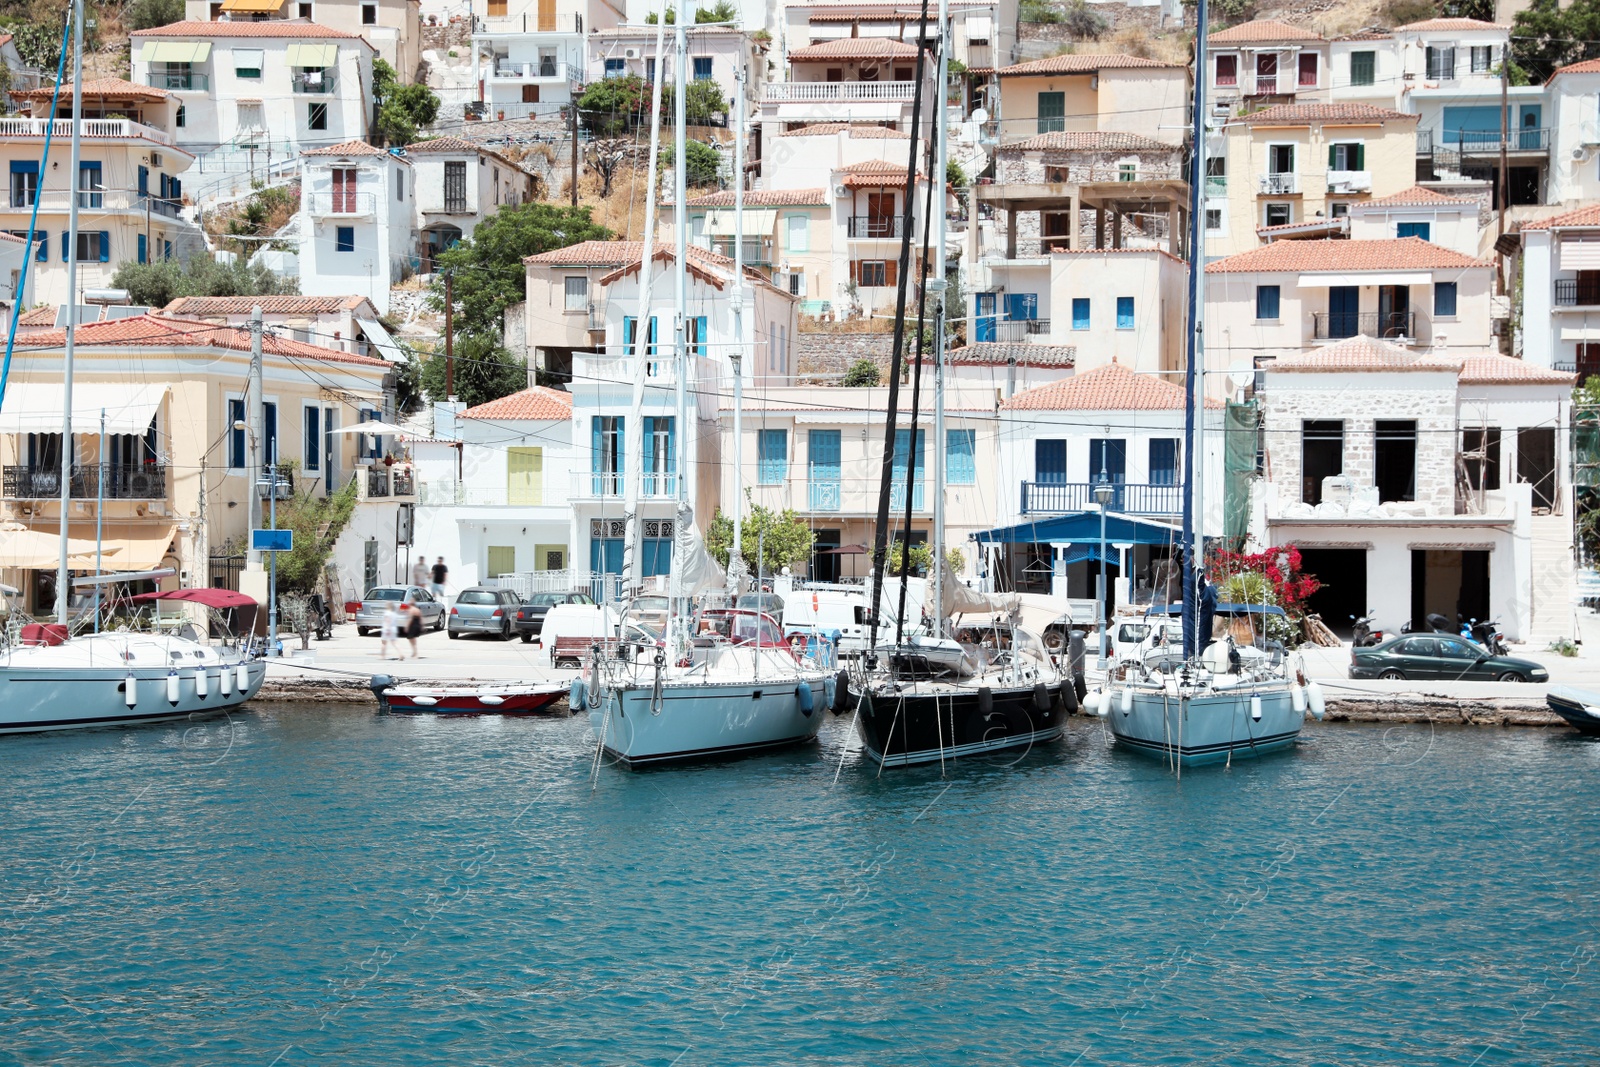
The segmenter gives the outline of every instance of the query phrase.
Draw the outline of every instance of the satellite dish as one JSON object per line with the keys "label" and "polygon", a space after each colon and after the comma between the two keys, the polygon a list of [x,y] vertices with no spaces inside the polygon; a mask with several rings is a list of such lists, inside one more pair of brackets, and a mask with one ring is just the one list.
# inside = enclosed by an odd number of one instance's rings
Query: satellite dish
{"label": "satellite dish", "polygon": [[980,107],[971,112],[971,120],[975,123],[981,125],[986,124],[989,119],[989,115],[986,109]]}
{"label": "satellite dish", "polygon": [[1231,387],[1235,389],[1243,389],[1255,384],[1256,370],[1252,363],[1244,360],[1231,365],[1226,373]]}

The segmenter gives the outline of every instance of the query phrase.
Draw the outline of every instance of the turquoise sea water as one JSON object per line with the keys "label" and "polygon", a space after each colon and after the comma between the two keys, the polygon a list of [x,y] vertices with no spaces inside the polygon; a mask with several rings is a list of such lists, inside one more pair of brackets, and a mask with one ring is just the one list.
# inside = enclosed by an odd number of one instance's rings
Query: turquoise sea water
{"label": "turquoise sea water", "polygon": [[1183,773],[1109,747],[1099,723],[1077,719],[1066,741],[1021,757],[875,774],[852,747],[847,720],[830,721],[818,747],[744,762],[643,774],[603,766],[591,791],[587,722],[385,718],[357,708],[261,705],[231,721],[0,739],[4,857],[0,864],[0,1064],[179,1064],[1593,1064],[1600,1056],[1600,789],[1600,745],[1561,731],[1314,727],[1292,755]]}

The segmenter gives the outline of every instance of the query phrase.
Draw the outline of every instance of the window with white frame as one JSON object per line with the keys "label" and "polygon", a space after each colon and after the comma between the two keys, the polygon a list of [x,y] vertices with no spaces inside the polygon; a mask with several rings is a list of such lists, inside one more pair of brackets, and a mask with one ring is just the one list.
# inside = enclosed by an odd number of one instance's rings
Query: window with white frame
{"label": "window with white frame", "polygon": [[1270,227],[1290,224],[1293,220],[1292,216],[1293,208],[1292,203],[1266,203],[1264,207],[1264,225]]}
{"label": "window with white frame", "polygon": [[584,276],[567,276],[564,280],[564,310],[571,312],[579,312],[586,311],[588,306],[588,278]]}

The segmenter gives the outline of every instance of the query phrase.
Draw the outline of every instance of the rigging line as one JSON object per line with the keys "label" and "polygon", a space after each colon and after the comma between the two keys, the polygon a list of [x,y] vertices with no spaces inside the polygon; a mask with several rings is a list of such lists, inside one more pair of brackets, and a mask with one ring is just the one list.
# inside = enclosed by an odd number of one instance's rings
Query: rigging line
{"label": "rigging line", "polygon": [[[73,21],[70,4],[64,26],[56,80],[51,103],[52,120],[46,124],[44,145],[38,176],[39,187],[36,191],[16,290],[13,294],[12,316],[3,360],[0,364],[0,405],[2,407],[12,363],[15,340],[21,317],[29,265],[35,254],[34,236],[36,232],[39,209],[55,124],[53,117],[57,109],[64,76],[64,70]],[[80,121],[75,114],[74,121]]]}

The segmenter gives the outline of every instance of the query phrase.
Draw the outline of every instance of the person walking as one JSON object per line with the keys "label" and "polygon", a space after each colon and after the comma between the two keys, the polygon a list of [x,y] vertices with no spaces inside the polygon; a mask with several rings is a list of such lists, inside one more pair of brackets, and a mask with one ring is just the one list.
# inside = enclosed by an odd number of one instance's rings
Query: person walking
{"label": "person walking", "polygon": [[435,598],[443,599],[448,572],[443,556],[439,556],[431,571],[432,584],[431,590]]}
{"label": "person walking", "polygon": [[418,606],[413,603],[406,603],[401,605],[404,619],[404,634],[410,645],[412,659],[420,659],[420,655],[417,642],[423,631],[423,616]]}
{"label": "person walking", "polygon": [[380,629],[381,644],[380,657],[386,660],[390,658],[389,653],[392,645],[396,644],[402,616],[394,601],[387,601]]}
{"label": "person walking", "polygon": [[413,564],[411,571],[411,583],[420,588],[429,588],[430,578],[429,568],[426,563],[424,554],[419,554]]}

